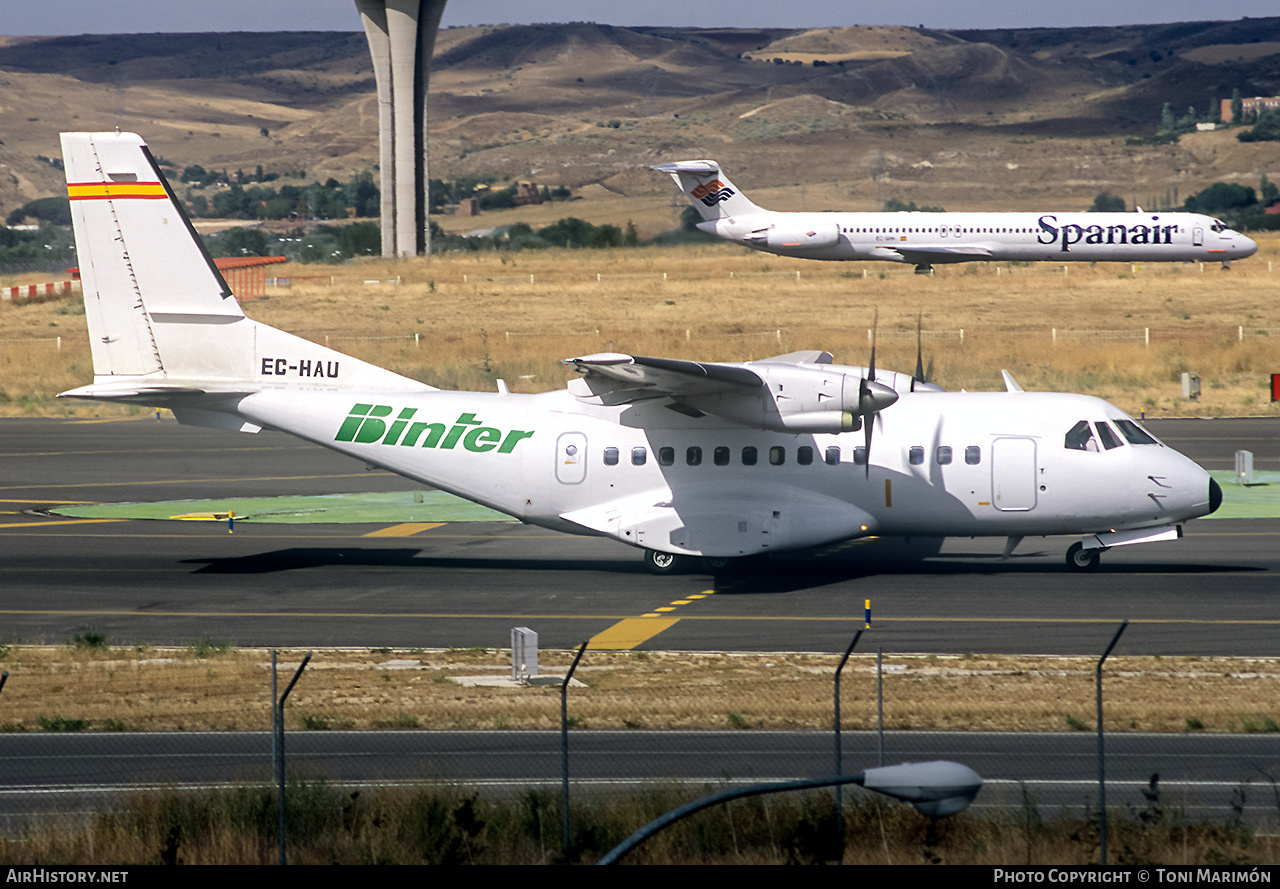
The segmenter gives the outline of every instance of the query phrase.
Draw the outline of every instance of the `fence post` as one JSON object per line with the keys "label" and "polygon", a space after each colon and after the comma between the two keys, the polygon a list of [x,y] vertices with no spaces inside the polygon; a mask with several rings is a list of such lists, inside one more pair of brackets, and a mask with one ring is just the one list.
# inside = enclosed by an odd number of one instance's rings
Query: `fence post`
{"label": "fence post", "polygon": [[1118,629],[1096,666],[1096,709],[1098,744],[1099,806],[1100,863],[1104,867],[1107,863],[1107,809],[1105,793],[1105,753],[1103,719],[1102,686],[1101,680],[1103,664],[1117,643],[1129,622],[1126,618]]}
{"label": "fence post", "polygon": [[286,799],[285,778],[285,743],[283,709],[286,700],[312,656],[311,651],[305,655],[294,676],[279,699],[275,701],[276,681],[276,649],[272,649],[272,675],[274,746],[278,784],[278,827],[279,861],[280,865],[286,865],[285,822]]}
{"label": "fence post", "polygon": [[[842,776],[842,744],[841,729],[840,684],[842,671],[859,640],[864,630],[859,629],[848,647],[837,668],[834,680],[834,714],[835,756],[835,775]],[[842,785],[837,784],[836,789],[836,814],[837,834],[840,838],[841,844],[841,860],[843,860],[844,836],[844,823],[842,805]]]}
{"label": "fence post", "polygon": [[882,657],[882,646],[877,644],[876,671],[878,719],[877,766],[883,766],[884,758],[884,730],[883,707],[883,680]]}
{"label": "fence post", "polygon": [[562,851],[565,863],[568,864],[569,848],[569,764],[567,710],[567,690],[573,674],[584,652],[589,640],[582,642],[561,686],[561,726],[562,748]]}

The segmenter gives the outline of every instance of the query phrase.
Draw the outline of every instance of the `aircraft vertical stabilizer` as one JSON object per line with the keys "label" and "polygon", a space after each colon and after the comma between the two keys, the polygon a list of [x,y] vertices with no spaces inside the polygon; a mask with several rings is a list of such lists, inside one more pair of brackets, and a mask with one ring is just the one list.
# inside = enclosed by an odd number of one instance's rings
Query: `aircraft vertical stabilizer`
{"label": "aircraft vertical stabilizer", "polygon": [[651,167],[656,171],[668,173],[679,188],[688,196],[705,220],[709,221],[766,212],[743,195],[724,174],[715,160],[696,160],[671,163]]}
{"label": "aircraft vertical stabilizer", "polygon": [[192,397],[202,393],[244,394],[264,387],[433,389],[425,385],[246,318],[141,138],[132,133],[65,133],[61,136],[95,372],[94,385],[63,394],[100,399],[137,400],[160,391],[192,408]]}
{"label": "aircraft vertical stabilizer", "polygon": [[243,317],[239,306],[177,207],[147,148],[136,135],[117,133],[74,133],[61,136],[96,376],[135,376],[161,373],[164,369],[151,318],[158,313],[197,314],[228,321]]}

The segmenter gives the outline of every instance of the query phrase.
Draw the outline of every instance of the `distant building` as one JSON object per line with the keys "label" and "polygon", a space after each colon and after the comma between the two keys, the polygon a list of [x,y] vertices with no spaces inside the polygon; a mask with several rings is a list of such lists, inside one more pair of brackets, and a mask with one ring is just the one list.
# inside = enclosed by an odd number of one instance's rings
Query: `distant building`
{"label": "distant building", "polygon": [[473,197],[471,198],[464,198],[459,201],[455,214],[456,216],[471,217],[477,216],[481,213],[478,199]]}
{"label": "distant building", "polygon": [[[1254,97],[1241,99],[1241,121],[1255,120],[1264,111],[1280,110],[1280,97]],[[1224,122],[1230,122],[1232,118],[1231,106],[1232,100],[1225,99],[1221,101],[1220,120]]]}
{"label": "distant building", "polygon": [[516,206],[534,205],[538,205],[542,203],[543,199],[536,184],[531,182],[519,182],[516,195],[514,201]]}

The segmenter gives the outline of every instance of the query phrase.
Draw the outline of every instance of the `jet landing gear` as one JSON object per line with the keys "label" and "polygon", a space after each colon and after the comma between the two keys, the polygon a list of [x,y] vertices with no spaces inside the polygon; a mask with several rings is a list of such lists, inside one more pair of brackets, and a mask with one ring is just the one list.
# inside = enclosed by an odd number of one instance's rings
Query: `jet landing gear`
{"label": "jet landing gear", "polygon": [[915,265],[914,274],[919,275],[933,275],[933,265],[926,263],[925,263]]}
{"label": "jet landing gear", "polygon": [[1100,563],[1100,556],[1103,551],[1102,548],[1085,549],[1082,543],[1076,542],[1069,547],[1066,554],[1066,563],[1069,569],[1074,572],[1090,572],[1096,570]]}

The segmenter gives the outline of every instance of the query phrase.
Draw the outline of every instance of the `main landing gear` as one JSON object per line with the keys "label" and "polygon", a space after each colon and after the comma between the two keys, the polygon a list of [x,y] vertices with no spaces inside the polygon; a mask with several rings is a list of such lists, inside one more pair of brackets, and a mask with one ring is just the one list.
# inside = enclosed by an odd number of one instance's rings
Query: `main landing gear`
{"label": "main landing gear", "polygon": [[679,555],[649,549],[645,549],[644,554],[645,565],[649,572],[656,575],[674,574],[683,568],[683,560]]}
{"label": "main landing gear", "polygon": [[1066,554],[1066,564],[1071,571],[1078,572],[1088,572],[1096,570],[1100,563],[1100,556],[1103,551],[1102,548],[1085,549],[1082,543],[1076,542],[1069,547]]}
{"label": "main landing gear", "polygon": [[656,575],[679,573],[686,570],[692,570],[699,560],[708,572],[715,575],[732,575],[761,564],[766,558],[765,554],[731,557],[697,557],[680,555],[648,549],[644,551],[644,564],[649,572]]}

